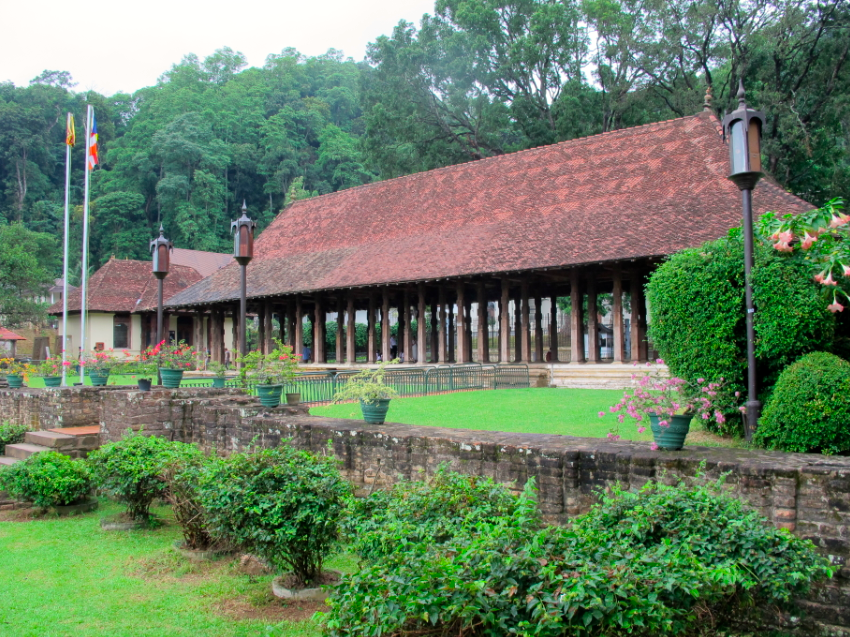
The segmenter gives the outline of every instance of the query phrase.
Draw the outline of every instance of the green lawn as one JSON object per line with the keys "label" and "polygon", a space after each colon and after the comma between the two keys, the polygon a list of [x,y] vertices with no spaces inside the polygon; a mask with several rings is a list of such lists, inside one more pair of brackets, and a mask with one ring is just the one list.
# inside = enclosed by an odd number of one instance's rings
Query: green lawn
{"label": "green lawn", "polygon": [[[110,385],[137,385],[137,376],[128,374],[126,375],[110,375],[107,384]],[[27,387],[37,388],[41,388],[45,387],[43,378],[31,375],[26,383]],[[67,382],[69,386],[76,382],[79,382],[79,376],[73,375],[67,376]],[[87,386],[91,385],[91,379],[87,374],[83,383]]]}
{"label": "green lawn", "polygon": [[[151,531],[105,532],[98,527],[100,518],[117,512],[119,507],[103,500],[101,510],[79,517],[0,522],[0,636],[12,637],[317,637],[321,632],[317,620],[281,621],[281,604],[270,595],[270,575],[250,577],[237,571],[238,558],[198,566],[183,559],[170,548],[180,531],[172,523]],[[350,556],[338,556],[327,565],[350,573],[354,565]],[[156,512],[167,518],[171,512],[163,507]]]}
{"label": "green lawn", "polygon": [[[608,412],[608,408],[617,403],[622,396],[622,390],[533,388],[464,392],[422,397],[392,399],[387,422],[434,427],[453,427],[479,430],[568,435],[586,437],[605,437],[617,423],[616,416]],[[362,419],[359,404],[342,404],[310,408],[310,414],[321,416]],[[688,444],[738,446],[739,442],[718,437],[703,431],[695,420],[688,437]],[[652,437],[648,427],[644,434],[639,434],[633,420],[628,419],[618,428],[622,439],[651,441]],[[598,414],[601,410],[607,413],[601,419]]]}

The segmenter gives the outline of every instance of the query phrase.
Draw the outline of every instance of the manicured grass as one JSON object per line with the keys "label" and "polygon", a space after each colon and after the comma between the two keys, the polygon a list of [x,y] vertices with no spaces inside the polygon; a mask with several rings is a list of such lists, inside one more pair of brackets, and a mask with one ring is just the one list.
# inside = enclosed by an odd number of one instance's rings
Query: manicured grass
{"label": "manicured grass", "polygon": [[[238,557],[200,565],[183,560],[170,546],[180,533],[173,523],[154,530],[123,532],[103,532],[98,525],[101,517],[119,512],[119,507],[103,500],[101,510],[80,517],[38,519],[25,522],[0,522],[0,635],[7,637],[316,637],[321,633],[317,619],[281,623],[280,603],[270,596],[271,575],[250,576],[238,572]],[[328,567],[351,572],[354,566],[352,558],[343,555],[329,562]],[[170,510],[163,508],[156,513],[167,518]]]}
{"label": "manicured grass", "polygon": [[[604,437],[617,425],[616,416],[608,412],[609,407],[617,403],[623,392],[619,390],[533,388],[464,392],[422,397],[392,399],[386,422],[435,427],[447,427],[525,433],[556,434],[585,437]],[[342,418],[362,419],[359,404],[342,404],[310,408],[313,415]],[[738,442],[705,433],[695,420],[688,437],[688,444],[738,446]],[[638,433],[634,422],[628,419],[618,427],[622,439],[648,441],[653,440],[649,428],[642,434]],[[601,419],[598,414],[602,411],[607,413]]]}
{"label": "manicured grass", "polygon": [[[107,384],[110,385],[137,385],[138,376],[128,374],[126,375],[110,375]],[[26,383],[27,387],[37,388],[41,388],[45,387],[43,378],[31,375]],[[67,376],[67,382],[69,386],[79,381],[79,376],[73,375]],[[86,375],[83,383],[87,386],[91,386],[91,381],[90,376]]]}

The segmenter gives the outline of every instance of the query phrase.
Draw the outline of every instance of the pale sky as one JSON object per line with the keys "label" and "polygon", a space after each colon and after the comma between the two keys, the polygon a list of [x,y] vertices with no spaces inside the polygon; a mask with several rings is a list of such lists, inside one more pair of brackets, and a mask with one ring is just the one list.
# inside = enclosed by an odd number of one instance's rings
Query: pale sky
{"label": "pale sky", "polygon": [[433,12],[434,0],[235,0],[153,0],[130,2],[123,0],[91,0],[81,3],[53,0],[0,0],[0,20],[6,27],[0,42],[0,81],[10,80],[17,86],[25,86],[44,70],[69,71],[77,84],[75,91],[94,90],[109,95],[119,91],[130,92],[155,83],[158,77],[186,54],[195,53],[202,59],[224,45],[245,55],[250,66],[262,66],[267,55],[291,46],[308,56],[319,55],[334,47],[358,61],[364,58],[367,44],[383,34],[390,35],[394,26],[403,19],[418,25],[422,14]]}

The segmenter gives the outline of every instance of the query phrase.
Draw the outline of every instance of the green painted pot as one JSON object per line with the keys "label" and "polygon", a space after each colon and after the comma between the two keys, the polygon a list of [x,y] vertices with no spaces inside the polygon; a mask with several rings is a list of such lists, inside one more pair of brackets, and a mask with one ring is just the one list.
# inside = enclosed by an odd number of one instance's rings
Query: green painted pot
{"label": "green painted pot", "polygon": [[91,372],[89,375],[93,386],[106,386],[109,375],[108,372],[104,374]]}
{"label": "green painted pot", "polygon": [[184,374],[183,370],[168,369],[160,368],[159,371],[163,387],[171,389],[175,389],[179,388]]}
{"label": "green painted pot", "polygon": [[224,388],[225,386],[226,378],[224,377],[214,377],[212,380],[212,387],[215,388]]}
{"label": "green painted pot", "polygon": [[371,424],[384,424],[389,407],[390,399],[380,399],[369,403],[362,401],[360,403],[363,416],[366,423]]}
{"label": "green painted pot", "polygon": [[655,442],[660,449],[669,450],[679,450],[683,448],[685,439],[689,431],[690,423],[694,415],[678,415],[664,418],[670,425],[663,427],[658,423],[663,419],[655,415],[650,415],[650,424]]}
{"label": "green painted pot", "polygon": [[14,374],[9,374],[6,376],[8,384],[10,388],[19,388],[23,387],[24,382],[24,378],[22,375]]}
{"label": "green painted pot", "polygon": [[61,384],[61,376],[56,376],[52,377],[43,377],[43,382],[44,380],[45,387],[59,387]]}
{"label": "green painted pot", "polygon": [[258,396],[262,405],[262,406],[270,408],[277,407],[280,403],[282,389],[283,385],[258,385],[257,388]]}

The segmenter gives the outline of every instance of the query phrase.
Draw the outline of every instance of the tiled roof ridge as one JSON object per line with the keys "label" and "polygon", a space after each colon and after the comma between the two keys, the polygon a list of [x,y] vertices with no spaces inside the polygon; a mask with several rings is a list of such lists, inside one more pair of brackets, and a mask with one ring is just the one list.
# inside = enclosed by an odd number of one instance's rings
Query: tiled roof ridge
{"label": "tiled roof ridge", "polygon": [[[495,155],[412,173],[356,186],[309,198],[296,201],[281,210],[287,210],[299,204],[315,201],[321,197],[327,200],[335,195],[353,192],[359,190],[425,175],[429,175],[451,170],[457,167],[472,164],[479,164],[493,160],[503,160],[507,158],[534,152],[538,152],[569,144],[587,143],[591,140],[597,139],[603,136],[614,136],[618,134],[630,133],[654,126],[660,126],[683,120],[700,118],[708,115],[719,123],[717,116],[712,112],[701,111],[695,114],[645,124],[637,126],[608,131],[562,141],[519,150],[499,155]],[[718,129],[718,133],[722,135],[722,129]]]}

